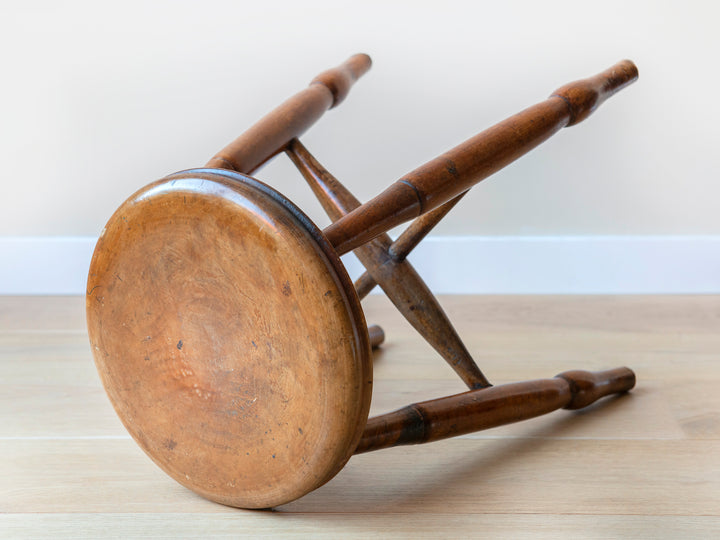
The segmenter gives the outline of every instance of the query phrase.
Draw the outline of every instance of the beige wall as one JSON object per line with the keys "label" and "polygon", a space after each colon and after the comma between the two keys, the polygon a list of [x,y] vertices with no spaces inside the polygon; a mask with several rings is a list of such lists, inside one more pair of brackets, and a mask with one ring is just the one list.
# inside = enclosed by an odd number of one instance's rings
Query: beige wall
{"label": "beige wall", "polygon": [[[441,234],[499,235],[720,234],[720,132],[717,22],[720,10],[715,2],[603,2],[508,2],[225,2],[40,2],[0,6],[0,52],[3,75],[0,87],[0,159],[3,193],[0,199],[0,236],[97,235],[117,204],[143,184],[170,172],[199,165],[262,114],[305,85],[318,72],[361,50],[372,54],[376,65],[343,105],[329,114],[303,139],[321,161],[365,200],[402,174],[484,128],[546,96],[561,83],[597,72],[625,56],[637,61],[641,81],[604,105],[590,121],[565,131],[517,163],[478,186],[438,229]],[[256,175],[288,195],[321,224],[328,223],[299,176],[282,159]]]}

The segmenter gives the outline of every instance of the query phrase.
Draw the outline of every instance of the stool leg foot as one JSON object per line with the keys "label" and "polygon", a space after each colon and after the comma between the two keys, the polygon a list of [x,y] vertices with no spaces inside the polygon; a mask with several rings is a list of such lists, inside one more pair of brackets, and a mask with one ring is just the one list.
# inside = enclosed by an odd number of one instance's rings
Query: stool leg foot
{"label": "stool leg foot", "polygon": [[384,341],[385,337],[385,333],[381,327],[377,325],[371,325],[367,327],[370,340],[371,347],[374,349],[378,348]]}

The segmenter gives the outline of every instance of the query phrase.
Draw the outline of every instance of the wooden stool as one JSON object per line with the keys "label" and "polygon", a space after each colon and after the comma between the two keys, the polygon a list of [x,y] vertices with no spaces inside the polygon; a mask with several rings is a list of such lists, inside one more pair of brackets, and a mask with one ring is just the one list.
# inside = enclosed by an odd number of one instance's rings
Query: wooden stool
{"label": "wooden stool", "polygon": [[[570,371],[553,378],[492,387],[472,358],[431,292],[405,257],[472,186],[530,150],[562,128],[583,121],[603,100],[637,79],[637,68],[625,60],[599,75],[564,86],[543,101],[485,131],[403,177],[363,205],[306,150],[297,138],[328,109],[343,101],[353,83],[371,67],[368,55],[355,55],[339,67],[325,72],[211,159],[206,167],[172,174],[135,192],[111,217],[97,243],[88,277],[87,318],[91,345],[102,382],[122,422],[143,450],[174,479],[205,497],[224,504],[248,508],[272,507],[294,500],[329,481],[354,453],[437,440],[533,417],[561,408],[583,408],[602,396],[630,390],[636,379],[626,367],[598,373]],[[381,329],[367,326],[359,300],[378,284],[408,320],[460,376],[470,390],[460,394],[413,405],[368,420],[372,383],[371,347],[383,341]],[[286,153],[304,176],[334,223],[322,231],[280,192],[247,175],[281,151]],[[339,257],[353,249],[368,271],[353,285]],[[394,242],[385,231],[416,218]]]}

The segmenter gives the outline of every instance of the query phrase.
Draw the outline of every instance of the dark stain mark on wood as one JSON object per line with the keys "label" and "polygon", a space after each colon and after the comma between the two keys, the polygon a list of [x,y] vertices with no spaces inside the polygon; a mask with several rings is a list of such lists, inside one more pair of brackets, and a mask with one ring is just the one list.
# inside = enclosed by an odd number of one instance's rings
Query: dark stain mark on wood
{"label": "dark stain mark on wood", "polygon": [[447,165],[446,169],[448,173],[449,173],[456,179],[460,179],[460,176],[458,172],[455,164],[453,160],[448,159],[447,161]]}
{"label": "dark stain mark on wood", "polygon": [[182,340],[180,340],[177,344],[177,348],[178,350],[182,350],[183,344]]}

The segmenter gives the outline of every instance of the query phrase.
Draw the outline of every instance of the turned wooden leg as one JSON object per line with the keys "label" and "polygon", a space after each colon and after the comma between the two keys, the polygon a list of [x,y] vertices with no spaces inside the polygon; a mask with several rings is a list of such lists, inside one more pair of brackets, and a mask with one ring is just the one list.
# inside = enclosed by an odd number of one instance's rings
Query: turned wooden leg
{"label": "turned wooden leg", "polygon": [[346,62],[315,77],[308,87],[290,98],[248,129],[214,156],[205,166],[209,168],[227,169],[250,174],[269,159],[281,152],[283,148],[292,138],[297,137],[304,132],[321,117],[327,110],[336,106],[346,97],[353,84],[371,68],[371,58],[364,54],[358,54],[349,58]]}
{"label": "turned wooden leg", "polygon": [[[417,272],[407,260],[394,260],[390,253],[392,241],[388,234],[382,234],[370,242],[355,249],[355,253],[375,281],[380,285],[396,307],[421,335],[434,347],[470,388],[483,388],[491,385],[474,361],[436,299]],[[324,169],[296,138],[284,150],[305,178],[331,219],[337,220],[359,206],[360,202],[332,175]]]}
{"label": "turned wooden leg", "polygon": [[377,348],[384,342],[385,336],[383,329],[377,325],[369,325],[368,330],[370,344],[373,349]]}
{"label": "turned wooden leg", "polygon": [[635,374],[629,369],[624,367],[600,372],[570,371],[559,374],[556,378],[522,382],[475,390],[430,401],[413,404],[392,412],[369,419],[355,454],[394,446],[416,444],[435,441],[536,417],[560,408],[575,409],[586,407],[603,396],[630,391],[635,385]]}
{"label": "turned wooden leg", "polygon": [[431,211],[456,197],[525,154],[565,127],[575,125],[587,118],[607,99],[636,80],[638,76],[637,68],[631,61],[625,60],[592,77],[568,84],[553,92],[549,98],[497,124],[403,176],[377,196],[331,224],[323,232],[338,254],[347,253],[394,227]]}

